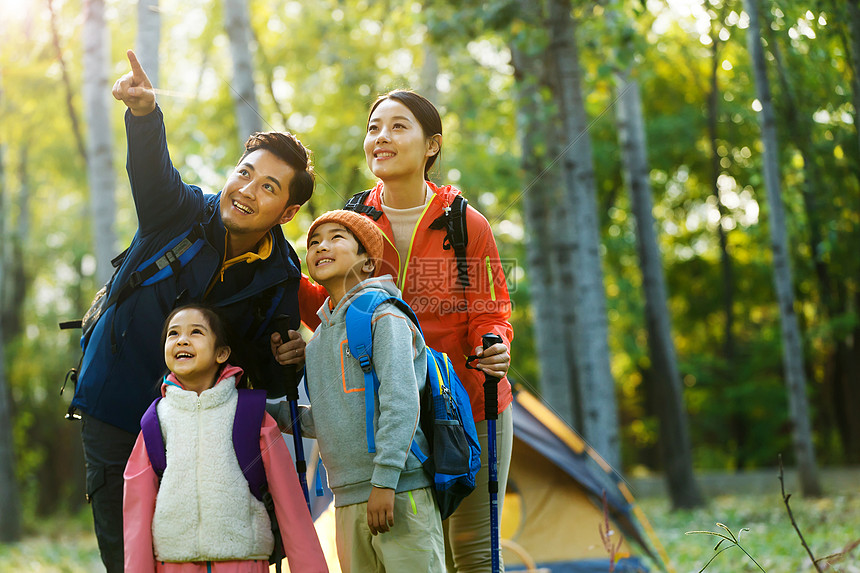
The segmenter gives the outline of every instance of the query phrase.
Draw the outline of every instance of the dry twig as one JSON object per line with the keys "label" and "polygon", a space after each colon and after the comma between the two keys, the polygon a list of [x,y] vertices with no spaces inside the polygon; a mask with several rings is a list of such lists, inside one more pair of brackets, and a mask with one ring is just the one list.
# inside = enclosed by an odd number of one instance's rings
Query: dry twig
{"label": "dry twig", "polygon": [[623,539],[619,533],[617,543],[613,544],[612,536],[618,533],[612,529],[609,517],[609,510],[605,489],[602,496],[603,516],[603,521],[599,526],[599,533],[605,549],[609,556],[609,573],[614,573],[616,564],[616,555],[621,546]]}
{"label": "dry twig", "polygon": [[792,525],[797,533],[803,546],[807,553],[815,568],[819,573],[823,573],[822,570],[805,540],[796,522],[790,507],[789,500],[792,494],[786,494],[784,484],[784,473],[781,453],[778,457],[779,463],[779,479],[781,487],[781,493],[789,517]]}

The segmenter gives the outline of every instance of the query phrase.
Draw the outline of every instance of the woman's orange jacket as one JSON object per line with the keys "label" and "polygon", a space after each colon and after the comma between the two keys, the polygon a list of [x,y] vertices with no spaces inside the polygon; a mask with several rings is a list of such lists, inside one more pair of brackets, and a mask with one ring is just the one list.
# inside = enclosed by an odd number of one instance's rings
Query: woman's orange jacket
{"label": "woman's orange jacket", "polygon": [[[398,253],[390,223],[384,214],[375,222],[385,236],[383,261],[376,275],[391,274],[402,293],[402,297],[414,310],[420,322],[427,344],[439,351],[447,353],[470,396],[475,422],[484,420],[483,372],[465,368],[465,360],[482,344],[481,335],[492,333],[499,335],[509,348],[514,333],[510,322],[511,304],[503,268],[489,222],[476,209],[467,206],[466,221],[468,236],[467,254],[470,286],[462,288],[457,281],[457,270],[453,249],[444,250],[445,229],[434,230],[429,228],[461,191],[451,186],[438,187],[428,181],[428,186],[434,194],[421,216],[412,237],[408,254]],[[298,291],[302,321],[312,330],[320,323],[316,313],[327,296],[325,289],[304,276]],[[499,413],[512,402],[511,386],[506,377],[499,382]],[[365,204],[382,211],[382,184],[380,181],[370,192]],[[402,255],[408,258],[401,277],[399,272]]]}

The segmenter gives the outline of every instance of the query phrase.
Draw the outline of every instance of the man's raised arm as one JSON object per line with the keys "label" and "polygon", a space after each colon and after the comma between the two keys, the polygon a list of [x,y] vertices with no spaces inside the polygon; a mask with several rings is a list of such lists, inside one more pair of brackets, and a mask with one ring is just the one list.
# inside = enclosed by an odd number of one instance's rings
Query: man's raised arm
{"label": "man's raised arm", "polygon": [[155,110],[156,104],[155,92],[150,81],[132,50],[127,50],[127,56],[131,66],[131,71],[119,78],[115,83],[112,90],[114,98],[125,103],[134,116],[144,116]]}
{"label": "man's raised arm", "polygon": [[139,229],[143,234],[186,224],[193,221],[203,207],[204,199],[201,191],[184,183],[170,160],[162,114],[156,104],[155,90],[132,50],[127,50],[127,56],[132,70],[116,80],[112,90],[113,97],[127,105],[126,120],[126,131],[128,147],[127,170],[137,213]]}

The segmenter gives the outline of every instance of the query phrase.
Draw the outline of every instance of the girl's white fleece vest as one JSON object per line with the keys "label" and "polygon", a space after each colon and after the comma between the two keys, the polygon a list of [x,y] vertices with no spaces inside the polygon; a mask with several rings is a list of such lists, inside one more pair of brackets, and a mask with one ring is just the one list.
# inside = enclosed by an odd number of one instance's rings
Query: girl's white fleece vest
{"label": "girl's white fleece vest", "polygon": [[161,561],[183,562],[190,561],[268,559],[274,544],[269,518],[263,503],[254,497],[240,468],[233,448],[232,431],[238,397],[234,377],[229,377],[199,395],[174,386],[168,386],[164,398],[158,403],[157,410],[165,443],[167,462],[157,497],[152,525],[153,543],[156,558]]}

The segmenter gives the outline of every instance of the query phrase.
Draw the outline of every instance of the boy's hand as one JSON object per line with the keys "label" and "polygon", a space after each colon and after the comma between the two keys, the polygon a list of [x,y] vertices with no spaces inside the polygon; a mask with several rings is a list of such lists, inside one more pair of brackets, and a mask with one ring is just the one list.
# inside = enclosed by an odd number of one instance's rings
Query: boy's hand
{"label": "boy's hand", "polygon": [[305,348],[306,344],[300,333],[294,330],[291,330],[287,333],[289,338],[286,342],[282,340],[280,333],[276,332],[273,333],[270,340],[273,354],[278,363],[282,365],[293,364],[297,366],[302,366],[305,361]]}
{"label": "boy's hand", "polygon": [[127,55],[132,69],[116,81],[112,90],[114,98],[125,103],[134,116],[144,116],[155,110],[156,104],[155,92],[151,83],[132,50],[128,50]]}
{"label": "boy's hand", "polygon": [[497,343],[485,349],[479,346],[475,348],[474,354],[479,358],[475,365],[475,367],[492,376],[501,379],[506,375],[509,368],[511,360],[509,351],[506,345],[502,343]]}
{"label": "boy's hand", "polygon": [[370,530],[373,535],[388,532],[390,528],[394,525],[394,506],[395,490],[388,488],[381,488],[374,486],[369,497],[367,504],[367,520]]}

